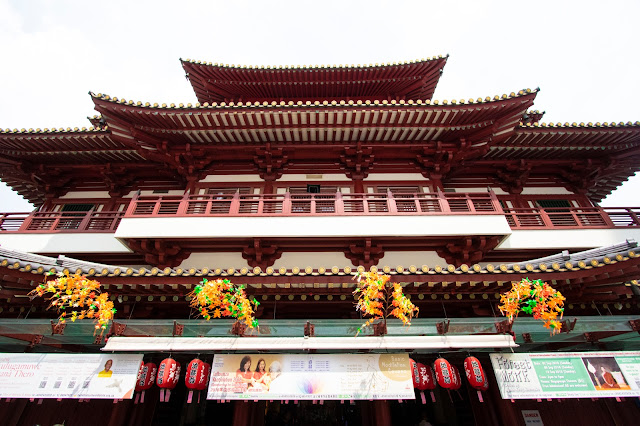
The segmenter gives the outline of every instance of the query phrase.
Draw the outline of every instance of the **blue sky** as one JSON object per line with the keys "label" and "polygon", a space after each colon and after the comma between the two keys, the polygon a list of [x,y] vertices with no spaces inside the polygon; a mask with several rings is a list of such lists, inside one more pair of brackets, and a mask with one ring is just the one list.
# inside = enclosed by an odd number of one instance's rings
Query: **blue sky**
{"label": "blue sky", "polygon": [[[0,0],[0,43],[4,62],[0,70],[0,128],[88,127],[87,116],[95,115],[88,91],[153,103],[195,103],[195,97],[180,65],[179,57],[231,64],[260,65],[360,64],[401,61],[451,54],[434,99],[478,98],[540,86],[535,108],[546,111],[544,122],[627,122],[640,120],[640,108],[636,105],[640,94],[638,41],[640,37],[640,2],[634,1],[560,1],[517,2],[511,1],[276,1],[128,1]],[[602,204],[619,206],[640,206],[640,176],[636,176]],[[20,198],[0,184],[0,211],[25,211],[31,209]]]}

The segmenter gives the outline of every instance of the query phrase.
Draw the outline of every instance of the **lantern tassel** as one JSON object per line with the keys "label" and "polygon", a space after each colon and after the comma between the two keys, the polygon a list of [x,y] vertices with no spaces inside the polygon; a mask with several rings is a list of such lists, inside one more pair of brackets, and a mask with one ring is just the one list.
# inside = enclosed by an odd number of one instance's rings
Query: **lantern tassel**
{"label": "lantern tassel", "polygon": [[433,391],[430,391],[431,398],[432,402],[436,403],[434,402],[436,402],[435,395]]}
{"label": "lantern tassel", "polygon": [[[200,403],[200,397],[201,393],[199,390],[198,395],[198,403]],[[223,401],[224,403],[224,400]]]}
{"label": "lantern tassel", "polygon": [[190,404],[192,403],[193,391],[194,390],[190,390],[188,394],[187,403]]}
{"label": "lantern tassel", "polygon": [[482,392],[478,390],[477,392],[478,398],[480,402],[484,402],[483,399]]}
{"label": "lantern tassel", "polygon": [[144,403],[145,391],[144,389],[141,393],[140,403]]}
{"label": "lantern tassel", "polygon": [[165,402],[169,402],[171,394],[171,390],[169,389],[167,389],[165,395]]}
{"label": "lantern tassel", "polygon": [[160,392],[160,402],[165,402],[165,393],[164,389],[161,389]]}
{"label": "lantern tassel", "polygon": [[134,404],[138,404],[139,402],[140,393],[136,393],[135,399],[134,400]]}
{"label": "lantern tassel", "polygon": [[421,401],[423,405],[426,404],[426,399],[423,391],[420,392]]}

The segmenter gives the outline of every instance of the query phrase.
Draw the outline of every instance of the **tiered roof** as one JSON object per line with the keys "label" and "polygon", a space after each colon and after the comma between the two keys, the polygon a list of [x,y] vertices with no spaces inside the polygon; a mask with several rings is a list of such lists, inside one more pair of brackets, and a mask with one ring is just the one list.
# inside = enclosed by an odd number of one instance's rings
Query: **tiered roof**
{"label": "tiered roof", "polygon": [[276,100],[404,100],[431,99],[448,57],[440,56],[424,60],[399,63],[363,66],[359,65],[340,66],[242,66],[215,64],[187,59],[181,62],[200,103]]}
{"label": "tiered roof", "polygon": [[[410,63],[349,67],[238,67],[182,61],[200,101],[196,104],[158,104],[120,99],[101,94],[90,94],[100,115],[90,118],[95,127],[88,129],[0,130],[0,178],[32,202],[39,203],[52,187],[70,187],[99,190],[108,182],[125,179],[133,188],[145,184],[182,188],[187,180],[215,173],[256,173],[255,153],[265,148],[279,150],[289,172],[301,172],[312,162],[323,173],[343,173],[340,163],[346,148],[358,146],[370,150],[368,154],[380,171],[392,172],[412,170],[427,173],[434,156],[445,152],[461,154],[447,157],[453,162],[446,165],[451,172],[445,179],[472,174],[494,173],[501,164],[522,165],[540,178],[554,175],[580,187],[594,200],[600,200],[638,170],[640,162],[640,123],[548,124],[538,122],[543,113],[529,110],[538,91],[529,89],[493,97],[464,100],[430,100],[446,58],[439,57]],[[116,170],[105,170],[106,163]],[[220,90],[224,82],[226,95]]]}

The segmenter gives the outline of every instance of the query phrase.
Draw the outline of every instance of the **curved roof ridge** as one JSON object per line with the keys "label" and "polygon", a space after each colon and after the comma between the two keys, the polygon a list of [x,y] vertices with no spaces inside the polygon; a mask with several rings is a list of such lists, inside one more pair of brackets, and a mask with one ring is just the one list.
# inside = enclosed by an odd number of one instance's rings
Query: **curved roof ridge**
{"label": "curved roof ridge", "polygon": [[214,63],[205,61],[189,59],[184,59],[180,58],[181,63],[188,63],[198,65],[216,67],[230,69],[255,70],[260,70],[269,69],[273,70],[320,69],[343,68],[341,69],[356,68],[369,68],[399,66],[404,66],[429,62],[448,58],[449,54],[443,55],[438,55],[430,57],[412,60],[370,64],[325,65],[245,65],[225,64],[216,62]]}
{"label": "curved roof ridge", "polygon": [[594,123],[590,122],[586,123],[582,122],[578,123],[574,122],[571,123],[567,122],[561,123],[563,122],[544,122],[520,124],[518,128],[603,128],[601,129],[610,128],[614,128],[633,127],[640,126],[640,121],[631,122],[631,121],[619,122],[618,123],[612,122],[604,122],[602,123],[598,122]]}
{"label": "curved roof ridge", "polygon": [[[66,268],[69,272],[78,272],[92,276],[116,276],[120,275],[135,276],[221,276],[290,275],[349,275],[356,271],[365,271],[364,267],[322,268],[306,268],[294,267],[290,269],[283,268],[277,269],[270,267],[263,271],[259,267],[251,268],[246,267],[239,270],[232,268],[227,269],[191,268],[187,270],[180,268],[141,268],[137,270],[131,268],[85,261],[61,256],[57,258],[37,255],[17,250],[0,247],[0,266],[28,271],[35,273],[42,273],[46,270],[52,272],[63,272]],[[456,267],[452,265],[429,267],[425,265],[418,267],[412,265],[406,268],[399,265],[392,270],[389,266],[371,268],[388,274],[401,276],[407,274],[431,275],[468,274],[501,274],[508,275],[533,272],[538,273],[562,271],[572,271],[604,266],[613,263],[640,257],[640,253],[632,249],[638,245],[633,240],[623,243],[575,253],[566,259],[560,254],[534,260],[496,266],[490,263],[484,266],[478,264]],[[561,256],[555,262],[553,256]],[[72,271],[68,268],[77,268]]]}
{"label": "curved roof ridge", "polygon": [[130,100],[111,96],[106,94],[89,92],[92,98],[113,103],[136,107],[168,109],[204,109],[215,108],[219,109],[228,108],[248,108],[257,107],[264,108],[320,106],[399,106],[417,106],[421,105],[442,106],[471,105],[489,103],[524,97],[531,94],[536,94],[540,90],[527,88],[507,94],[488,96],[484,98],[471,99],[433,100],[428,99],[422,100],[393,100],[389,101],[385,100],[348,101],[344,100],[304,101],[300,100],[251,102],[214,102],[178,104],[154,103]]}
{"label": "curved roof ridge", "polygon": [[0,128],[0,134],[73,134],[90,133],[88,132],[97,133],[109,133],[108,126],[99,127],[89,126],[91,127],[57,128],[37,128],[35,129],[31,128],[27,129],[23,128],[19,129],[4,129]]}

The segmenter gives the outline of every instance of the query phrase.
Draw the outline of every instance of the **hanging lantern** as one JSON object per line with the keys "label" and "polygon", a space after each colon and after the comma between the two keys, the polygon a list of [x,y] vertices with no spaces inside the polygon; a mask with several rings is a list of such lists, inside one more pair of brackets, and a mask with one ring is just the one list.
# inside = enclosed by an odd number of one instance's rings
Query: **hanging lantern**
{"label": "hanging lantern", "polygon": [[[193,392],[194,390],[201,391],[206,389],[209,374],[211,368],[209,364],[199,359],[194,359],[188,364],[185,375],[185,384],[189,391],[187,400],[188,404],[192,402]],[[198,403],[200,399],[200,393],[198,393]]]}
{"label": "hanging lantern", "polygon": [[171,358],[166,358],[159,365],[157,374],[156,383],[160,389],[160,402],[169,402],[171,390],[175,388],[178,382],[181,368],[180,364]]}
{"label": "hanging lantern", "polygon": [[452,389],[454,385],[453,382],[453,373],[451,364],[447,360],[443,358],[438,358],[434,363],[434,368],[437,384],[446,389]]}
{"label": "hanging lantern", "polygon": [[413,359],[409,358],[411,374],[412,374],[412,380],[414,389],[420,389],[420,376],[418,366],[419,364],[414,361]]}
{"label": "hanging lantern", "polygon": [[145,391],[151,388],[155,381],[157,368],[156,364],[150,362],[142,365],[139,371],[135,389],[136,392],[141,392],[136,395],[134,403],[138,404],[138,399],[142,403],[144,403],[144,399]]}
{"label": "hanging lantern", "polygon": [[456,390],[460,389],[461,385],[461,377],[459,371],[456,366],[451,365],[451,369],[452,373],[453,373],[451,377],[452,379],[452,385],[450,389],[455,390]]}
{"label": "hanging lantern", "polygon": [[488,382],[486,376],[482,367],[479,360],[476,357],[470,356],[465,359],[464,364],[464,368],[466,375],[467,379],[472,387],[477,390],[486,390],[488,387]]}
{"label": "hanging lantern", "polygon": [[421,397],[423,404],[426,403],[424,396],[424,390],[430,390],[432,402],[435,402],[435,396],[433,392],[436,386],[436,380],[435,375],[432,368],[418,362],[417,366],[419,377],[419,383],[418,387],[421,391]]}

